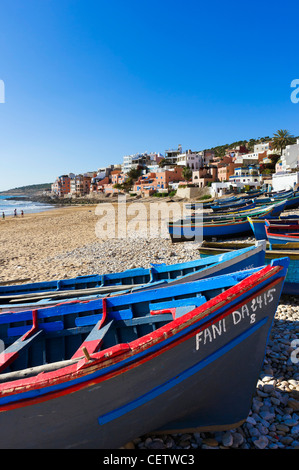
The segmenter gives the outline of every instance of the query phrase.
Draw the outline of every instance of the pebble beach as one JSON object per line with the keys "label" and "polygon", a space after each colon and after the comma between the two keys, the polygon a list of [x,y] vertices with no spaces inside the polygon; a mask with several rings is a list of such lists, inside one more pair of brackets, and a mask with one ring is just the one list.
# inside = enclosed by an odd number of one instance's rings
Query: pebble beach
{"label": "pebble beach", "polygon": [[[52,279],[60,279],[95,273],[100,274],[144,266],[149,267],[151,263],[166,263],[170,264],[192,260],[199,257],[197,244],[190,242],[172,244],[169,238],[163,237],[151,238],[141,237],[133,230],[129,238],[101,238],[96,227],[99,218],[95,205],[88,205],[83,207],[63,207],[35,214],[26,214],[21,218],[8,217],[0,222],[0,283],[15,280],[29,279],[34,282]],[[245,422],[238,428],[216,433],[183,433],[168,435],[150,435],[142,436],[126,445],[128,449],[242,449],[299,449],[299,297],[282,296],[276,314],[267,349],[264,363],[253,398],[250,412]]]}

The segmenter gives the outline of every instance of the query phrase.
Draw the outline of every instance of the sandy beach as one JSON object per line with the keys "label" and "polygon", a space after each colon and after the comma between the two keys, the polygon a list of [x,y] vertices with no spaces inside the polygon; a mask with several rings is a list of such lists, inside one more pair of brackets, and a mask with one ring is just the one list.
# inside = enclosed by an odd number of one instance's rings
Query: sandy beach
{"label": "sandy beach", "polygon": [[[134,251],[134,245],[141,245],[131,240],[127,241],[127,250],[125,239],[115,240],[107,240],[112,213],[104,213],[104,203],[99,205],[67,206],[50,210],[44,212],[15,217],[8,217],[0,220],[0,282],[5,282],[17,279],[30,279],[35,282],[58,278],[65,278],[94,273],[110,272],[114,269],[122,270],[131,265],[130,260]],[[126,205],[132,209],[128,214],[128,222],[136,217],[135,210],[139,206],[139,221],[129,226],[127,231],[138,238],[136,227],[144,231],[149,225],[149,211],[152,206],[150,202],[140,204],[136,203]],[[115,217],[115,225],[111,225],[117,237],[119,228],[123,230],[123,222],[119,223],[117,202],[107,204],[108,209],[114,211]],[[173,248],[167,234],[167,240],[162,240],[162,244],[157,245],[158,252],[163,246],[175,252],[181,250],[182,245],[178,244]],[[82,248],[92,246],[93,261],[99,260],[95,266],[91,266],[91,260],[86,260]],[[146,254],[138,249],[133,262],[142,265],[146,262]],[[97,225],[103,215],[110,221],[107,233]],[[110,249],[111,242],[119,246],[117,258]],[[81,255],[75,251],[81,249]],[[69,260],[71,252],[73,256]],[[148,262],[153,260],[149,257]],[[99,263],[101,257],[102,263]]]}
{"label": "sandy beach", "polygon": [[[67,267],[49,262],[49,257],[58,254],[77,248],[85,244],[97,241],[95,230],[96,217],[95,212],[95,205],[86,207],[65,207],[34,214],[15,217],[8,217],[0,222],[0,259],[1,269],[0,282],[7,281],[14,279],[28,278],[34,281],[45,280],[57,276],[65,277]],[[82,274],[82,266],[78,266],[77,271],[73,265],[74,275]]]}

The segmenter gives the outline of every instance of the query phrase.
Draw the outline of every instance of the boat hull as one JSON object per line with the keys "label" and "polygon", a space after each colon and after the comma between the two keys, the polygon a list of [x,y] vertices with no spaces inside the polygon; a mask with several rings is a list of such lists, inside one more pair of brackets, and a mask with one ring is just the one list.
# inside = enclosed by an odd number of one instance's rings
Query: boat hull
{"label": "boat hull", "polygon": [[223,219],[215,217],[215,220],[205,219],[205,218],[197,220],[195,216],[194,220],[188,218],[168,223],[168,232],[173,243],[184,241],[196,241],[201,242],[202,240],[214,238],[228,238],[232,236],[241,236],[253,233],[247,217],[256,217],[262,219],[271,218],[275,206],[269,206],[268,208],[257,211],[254,213],[243,211],[235,215],[235,219],[233,215],[226,219],[223,215]]}
{"label": "boat hull", "polygon": [[217,307],[206,304],[210,311],[210,315],[187,321],[181,329],[174,330],[164,341],[140,350],[138,354],[109,360],[105,368],[91,367],[91,373],[70,382],[67,388],[54,380],[46,394],[42,396],[33,391],[25,401],[15,402],[16,408],[1,404],[0,412],[1,433],[0,448],[117,448],[145,433],[153,431],[163,432],[187,429],[214,430],[227,429],[246,420],[250,408],[251,400],[263,361],[267,342],[284,279],[277,274],[276,278],[272,277],[262,283],[256,278],[250,289],[243,291],[231,290],[234,300],[223,305],[219,295]]}
{"label": "boat hull", "polygon": [[201,241],[202,239],[217,238],[224,238],[237,235],[237,236],[253,232],[247,219],[243,220],[237,221],[230,221],[226,223],[216,222],[212,224],[206,223],[191,224],[186,222],[182,224],[169,224],[168,226],[169,234],[173,243],[184,241]]}
{"label": "boat hull", "polygon": [[250,210],[254,208],[256,204],[244,201],[240,203],[235,203],[224,205],[220,205],[210,206],[214,213],[215,212],[235,212],[239,210],[241,211],[244,210]]}
{"label": "boat hull", "polygon": [[[248,219],[256,240],[265,240],[267,239],[266,228],[265,230],[266,223],[264,219],[259,219],[248,217]],[[295,218],[291,216],[289,217],[285,217],[277,219],[273,218],[269,219],[269,225],[279,225],[283,231],[284,226],[286,226],[290,224],[293,225],[297,225],[299,229],[299,218]]]}
{"label": "boat hull", "polygon": [[267,234],[267,238],[269,242],[271,247],[274,245],[278,245],[287,246],[285,245],[291,246],[295,249],[299,250],[299,237],[297,236],[293,236],[285,234],[279,234],[275,233],[275,234],[268,231]]}

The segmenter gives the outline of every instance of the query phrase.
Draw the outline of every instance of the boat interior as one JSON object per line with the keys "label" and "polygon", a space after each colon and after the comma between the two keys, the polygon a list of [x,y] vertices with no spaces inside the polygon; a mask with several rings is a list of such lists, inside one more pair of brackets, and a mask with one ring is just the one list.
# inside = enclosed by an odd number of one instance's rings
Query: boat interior
{"label": "boat interior", "polygon": [[152,288],[148,290],[89,301],[72,301],[50,307],[12,313],[0,313],[0,334],[3,344],[3,351],[0,355],[0,382],[14,380],[20,370],[22,376],[33,375],[54,366],[58,368],[64,366],[65,361],[75,361],[84,356],[83,351],[87,350],[89,354],[110,348],[121,343],[128,343],[156,330],[160,327],[187,313],[241,281],[261,268],[255,268],[250,270],[238,272],[169,287]]}

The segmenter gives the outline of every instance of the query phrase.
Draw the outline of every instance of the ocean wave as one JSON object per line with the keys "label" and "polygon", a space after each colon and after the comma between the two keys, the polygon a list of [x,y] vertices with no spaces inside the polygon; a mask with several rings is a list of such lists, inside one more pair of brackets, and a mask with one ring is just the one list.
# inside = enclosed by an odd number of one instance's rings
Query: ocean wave
{"label": "ocean wave", "polygon": [[18,200],[4,199],[1,196],[0,203],[0,216],[2,216],[3,211],[5,215],[13,215],[16,209],[18,215],[23,209],[24,214],[29,213],[33,213],[45,211],[53,208],[54,206],[42,203],[27,201],[29,200],[22,201]]}

